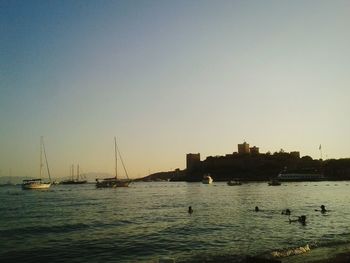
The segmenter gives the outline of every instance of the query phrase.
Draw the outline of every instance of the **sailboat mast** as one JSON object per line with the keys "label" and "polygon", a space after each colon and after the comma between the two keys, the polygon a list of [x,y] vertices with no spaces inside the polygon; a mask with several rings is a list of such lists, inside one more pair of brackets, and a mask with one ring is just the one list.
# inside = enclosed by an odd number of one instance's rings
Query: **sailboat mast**
{"label": "sailboat mast", "polygon": [[74,182],[74,165],[73,163],[71,167],[72,175],[72,179]]}
{"label": "sailboat mast", "polygon": [[44,153],[46,165],[49,178],[50,184],[52,180],[51,179],[50,171],[49,169],[47,157],[44,143],[43,138],[42,139],[42,146]]}
{"label": "sailboat mast", "polygon": [[80,177],[79,172],[79,163],[77,166],[77,179],[79,182],[79,175]]}
{"label": "sailboat mast", "polygon": [[42,172],[43,166],[42,157],[43,141],[43,136],[41,136],[40,139],[40,168],[39,177],[41,180],[42,176]]}
{"label": "sailboat mast", "polygon": [[118,172],[117,167],[117,148],[116,141],[116,137],[114,137],[114,144],[115,148],[114,146],[115,150],[115,177],[117,180],[117,170]]}
{"label": "sailboat mast", "polygon": [[122,164],[122,166],[124,170],[126,176],[129,181],[129,178],[125,165],[121,154],[117,145],[115,145],[116,147],[117,153],[119,154],[120,160]]}

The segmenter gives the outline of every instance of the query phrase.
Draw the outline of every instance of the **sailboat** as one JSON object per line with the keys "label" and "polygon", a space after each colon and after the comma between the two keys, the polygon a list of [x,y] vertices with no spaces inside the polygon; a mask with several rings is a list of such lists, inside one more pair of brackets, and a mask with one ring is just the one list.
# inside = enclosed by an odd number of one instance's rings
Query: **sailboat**
{"label": "sailboat", "polygon": [[[124,187],[128,187],[131,181],[128,176],[128,174],[122,158],[116,142],[116,137],[114,137],[115,160],[115,177],[102,179],[103,180],[96,179],[96,187],[99,188],[109,188]],[[127,178],[128,179],[121,180],[123,179],[118,179],[118,155],[119,155],[125,174]]]}
{"label": "sailboat", "polygon": [[[48,189],[51,185],[51,178],[48,163],[45,149],[43,137],[41,135],[40,142],[40,177],[36,179],[23,180],[22,187],[23,190],[40,189]],[[50,182],[44,182],[42,181],[43,167],[44,166],[43,161],[43,154],[44,152],[45,161],[47,170],[49,177]]]}
{"label": "sailboat", "polygon": [[80,177],[79,167],[79,163],[77,166],[77,176],[75,180],[74,175],[74,165],[72,165],[71,170],[71,179],[67,180],[61,182],[61,184],[83,184],[87,183],[87,180],[82,180],[80,179],[81,175]]}

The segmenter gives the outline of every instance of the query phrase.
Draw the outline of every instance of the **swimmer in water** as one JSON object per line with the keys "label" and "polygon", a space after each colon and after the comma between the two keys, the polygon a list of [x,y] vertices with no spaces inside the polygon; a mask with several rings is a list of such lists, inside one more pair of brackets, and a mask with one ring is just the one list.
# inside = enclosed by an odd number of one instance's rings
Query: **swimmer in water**
{"label": "swimmer in water", "polygon": [[315,209],[315,211],[320,211],[321,213],[325,213],[329,211],[328,209],[327,211],[324,205],[322,205],[320,206],[321,210]]}
{"label": "swimmer in water", "polygon": [[255,212],[258,212],[259,211],[259,207],[257,205],[255,208]]}
{"label": "swimmer in water", "polygon": [[300,216],[299,215],[298,219],[293,220],[289,218],[289,223],[294,222],[298,222],[302,224],[302,225],[306,225],[306,216],[304,215]]}
{"label": "swimmer in water", "polygon": [[189,214],[192,214],[193,212],[193,210],[191,206],[189,206],[188,211]]}
{"label": "swimmer in water", "polygon": [[281,214],[284,215],[290,215],[291,213],[292,212],[288,209],[284,210],[283,210]]}

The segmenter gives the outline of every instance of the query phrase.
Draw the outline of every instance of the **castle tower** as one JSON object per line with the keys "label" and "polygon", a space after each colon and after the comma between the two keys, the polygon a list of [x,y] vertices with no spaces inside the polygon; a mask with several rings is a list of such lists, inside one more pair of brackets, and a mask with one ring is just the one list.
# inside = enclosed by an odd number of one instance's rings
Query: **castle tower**
{"label": "castle tower", "polygon": [[190,153],[186,155],[186,167],[187,171],[191,171],[195,168],[199,166],[200,162],[200,153],[195,154],[191,153]]}
{"label": "castle tower", "polygon": [[249,144],[245,142],[241,144],[238,144],[238,153],[241,154],[246,154],[250,153],[250,151]]}

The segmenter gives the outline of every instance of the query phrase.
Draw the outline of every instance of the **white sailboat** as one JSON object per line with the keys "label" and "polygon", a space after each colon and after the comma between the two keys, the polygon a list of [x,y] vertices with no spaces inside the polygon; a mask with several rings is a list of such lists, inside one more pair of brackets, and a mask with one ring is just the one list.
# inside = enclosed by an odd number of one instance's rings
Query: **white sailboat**
{"label": "white sailboat", "polygon": [[[48,189],[51,185],[51,178],[48,163],[45,148],[43,138],[41,135],[40,142],[40,177],[36,179],[23,180],[22,187],[23,190],[40,189]],[[43,161],[43,157],[42,159],[43,154],[44,152],[45,161],[49,178],[49,182],[44,182],[42,181],[43,167],[44,166]]]}
{"label": "white sailboat", "polygon": [[[124,187],[128,187],[131,181],[128,176],[128,174],[122,158],[116,142],[116,137],[114,137],[115,159],[115,177],[102,179],[103,180],[96,179],[96,187],[99,188],[107,188]],[[118,179],[118,155],[119,155],[125,174],[127,178],[128,179]]]}

